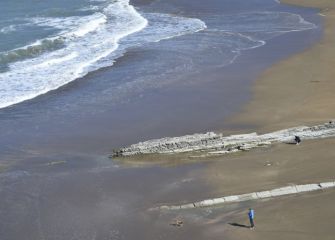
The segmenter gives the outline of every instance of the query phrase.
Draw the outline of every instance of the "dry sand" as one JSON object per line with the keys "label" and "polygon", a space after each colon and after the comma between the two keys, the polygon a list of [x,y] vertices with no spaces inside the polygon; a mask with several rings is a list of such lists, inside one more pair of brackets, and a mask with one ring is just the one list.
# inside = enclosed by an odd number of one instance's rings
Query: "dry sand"
{"label": "dry sand", "polygon": [[[321,41],[308,50],[293,56],[275,65],[262,74],[261,78],[257,81],[253,91],[253,99],[238,116],[231,120],[243,124],[259,126],[259,131],[268,131],[306,124],[314,124],[324,122],[335,118],[335,8],[335,0],[282,0],[283,3],[319,8],[324,20],[324,35]],[[223,157],[220,162],[213,163],[207,170],[206,180],[216,186],[216,191],[213,195],[223,195],[248,192],[296,183],[308,183],[319,182],[335,178],[335,152],[334,147],[335,139],[303,142],[301,146],[278,145],[269,149],[259,149],[250,153]],[[250,205],[256,209],[256,229],[252,231],[247,228],[225,224],[224,229],[224,239],[296,239],[334,239],[335,231],[333,225],[335,217],[335,210],[334,206],[335,194],[334,190],[322,192],[309,193],[292,197],[283,197],[263,202],[251,202]],[[246,209],[231,215],[229,222],[244,225],[248,225]]]}

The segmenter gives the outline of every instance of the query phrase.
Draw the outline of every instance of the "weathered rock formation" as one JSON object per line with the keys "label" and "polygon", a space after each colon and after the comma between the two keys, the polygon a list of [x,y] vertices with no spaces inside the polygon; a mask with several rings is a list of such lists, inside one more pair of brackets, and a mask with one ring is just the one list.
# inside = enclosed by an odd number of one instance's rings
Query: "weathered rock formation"
{"label": "weathered rock formation", "polygon": [[204,151],[210,154],[222,154],[246,150],[262,146],[270,145],[274,143],[294,143],[295,136],[299,136],[302,140],[335,137],[335,121],[329,121],[331,122],[311,127],[303,126],[291,128],[261,135],[254,133],[238,135],[225,136],[213,132],[209,132],[204,134],[196,134],[170,138],[165,138],[147,141],[134,144],[128,147],[122,148],[114,151],[112,157],[130,156],[140,154],[157,154],[182,153],[196,151]]}
{"label": "weathered rock formation", "polygon": [[277,197],[285,195],[289,195],[320,190],[324,190],[330,188],[335,188],[335,182],[331,181],[332,182],[327,182],[315,184],[295,185],[278,188],[266,191],[247,193],[247,194],[228,196],[200,201],[198,202],[190,203],[179,205],[166,206],[162,206],[155,208],[149,210],[174,210],[189,209],[201,207],[207,207],[221,204],[237,202],[241,202],[245,201],[263,199]]}

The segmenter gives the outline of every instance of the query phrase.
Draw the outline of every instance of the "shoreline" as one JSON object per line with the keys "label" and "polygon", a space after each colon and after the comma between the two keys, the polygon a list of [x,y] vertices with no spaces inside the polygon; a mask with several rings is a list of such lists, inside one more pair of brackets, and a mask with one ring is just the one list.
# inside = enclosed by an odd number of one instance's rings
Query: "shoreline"
{"label": "shoreline", "polygon": [[[301,125],[313,125],[333,119],[335,115],[335,95],[331,94],[335,86],[331,79],[335,74],[333,68],[335,61],[335,50],[332,45],[335,39],[334,31],[335,27],[335,4],[328,1],[321,3],[314,1],[286,0],[281,3],[307,7],[319,8],[324,19],[324,33],[321,40],[302,52],[294,55],[277,63],[265,71],[254,83],[251,101],[244,108],[241,112],[231,118],[231,122],[248,126],[257,126],[257,131],[263,132],[289,128]],[[251,153],[241,155],[223,156],[218,158],[209,164],[207,172],[203,178],[214,186],[214,190],[209,197],[215,197],[229,193],[234,194],[259,187],[263,189],[267,186],[277,187],[281,184],[289,186],[293,182],[305,183],[315,180],[317,181],[331,177],[332,159],[334,155],[332,148],[335,141],[333,138],[326,140],[303,142],[302,146],[295,148],[288,146],[276,146],[267,150],[251,151]],[[210,216],[207,220],[211,223],[206,230],[209,236],[216,236],[223,224],[224,230],[220,233],[228,239],[282,239],[283,235],[287,239],[313,239],[317,238],[330,239],[334,234],[334,230],[328,227],[335,215],[332,209],[332,202],[334,198],[334,190],[327,193],[320,191],[320,195],[313,193],[289,197],[282,197],[267,202],[263,201],[258,202],[250,201],[227,212],[226,208],[212,210],[220,216],[217,217],[219,224],[214,224]],[[250,234],[249,230],[244,230],[243,225],[246,221],[244,210],[249,207],[256,208],[259,224],[255,231]],[[310,219],[320,219],[316,224]],[[230,223],[234,221],[243,228]]]}
{"label": "shoreline", "polygon": [[[332,167],[334,150],[326,161],[314,162],[315,158],[332,144],[334,140],[307,141],[298,146],[279,144],[267,149],[254,149],[247,154],[240,153],[217,157],[207,160],[196,160],[187,165],[178,155],[167,168],[162,164],[140,168],[119,163],[97,154],[106,153],[110,145],[131,141],[137,141],[145,137],[152,137],[210,127],[221,127],[226,104],[223,95],[231,86],[220,83],[225,72],[221,69],[209,75],[205,72],[198,78],[209,77],[208,82],[196,86],[190,89],[187,85],[165,88],[146,98],[140,99],[140,103],[147,103],[146,107],[147,111],[137,107],[115,109],[105,114],[100,114],[94,107],[98,104],[83,108],[77,107],[73,112],[77,114],[79,110],[83,110],[83,115],[75,116],[68,116],[66,111],[60,114],[58,109],[52,108],[46,118],[40,119],[44,115],[44,111],[38,112],[33,120],[18,122],[14,129],[26,129],[25,126],[36,126],[32,130],[17,134],[17,140],[9,130],[4,135],[12,138],[5,147],[17,144],[18,139],[24,143],[29,139],[32,143],[21,153],[23,161],[16,165],[12,172],[0,179],[3,187],[1,204],[5,214],[0,225],[0,230],[19,239],[24,236],[28,239],[41,239],[45,237],[64,238],[99,239],[109,238],[128,239],[222,239],[226,234],[226,224],[234,218],[240,217],[239,212],[250,202],[218,210],[211,209],[162,215],[149,213],[146,210],[158,203],[170,203],[182,201],[193,201],[208,196],[230,195],[251,190],[270,189],[292,182],[299,184],[325,181],[333,177]],[[235,91],[243,95],[246,88],[255,83],[249,79],[236,79],[248,75],[251,79],[277,59],[281,59],[288,55],[297,46],[292,39],[310,35],[301,32],[301,35],[279,37],[289,46],[270,51],[281,40],[277,40],[260,50],[262,54],[248,53],[237,61],[247,67],[244,74],[234,75],[239,72],[234,66],[228,75],[240,85]],[[44,109],[51,106],[56,100],[49,95],[19,106],[17,109],[33,106],[38,109]],[[74,82],[71,86],[85,87],[85,83],[92,79],[99,80],[115,76],[106,69],[89,75],[84,82]],[[168,224],[171,219],[180,216],[187,218],[183,228],[175,229]],[[68,99],[60,96],[67,91],[57,92],[58,106],[75,96]],[[95,116],[82,123],[80,119],[87,119],[86,110],[93,110]],[[177,102],[185,103],[176,109],[171,97]],[[267,57],[254,62],[250,61],[260,56]],[[14,148],[12,156],[17,157],[18,148]],[[73,94],[71,87],[67,86],[68,95]],[[261,219],[261,212],[257,209],[258,219]],[[215,121],[210,121],[208,116],[214,117]],[[86,92],[90,92],[93,88],[87,87]],[[190,99],[186,105],[185,100],[189,95]],[[50,122],[55,124],[49,131]],[[14,125],[8,124],[8,129],[12,129]],[[30,225],[32,218],[38,220]],[[257,64],[262,66],[253,70]],[[32,110],[27,116],[34,115]],[[135,51],[135,55],[144,53]],[[25,231],[16,231],[25,227]],[[180,101],[175,96],[182,96]],[[188,112],[197,113],[189,116]],[[31,132],[37,135],[34,139]],[[257,73],[249,74],[249,70]],[[42,103],[34,104],[42,99]],[[110,109],[105,107],[97,110]],[[309,158],[305,158],[306,151]],[[63,116],[67,117],[65,122]]]}
{"label": "shoreline", "polygon": [[[266,70],[256,82],[253,87],[251,100],[240,113],[230,119],[233,123],[256,125],[259,131],[263,132],[292,127],[298,124],[314,124],[334,118],[335,114],[335,96],[333,92],[335,88],[334,78],[335,49],[333,45],[335,41],[335,2],[328,0],[322,2],[315,0],[281,0],[282,3],[297,6],[319,8],[320,14],[324,19],[324,33],[321,40],[313,46],[278,63]],[[299,196],[275,199],[267,202],[251,202],[246,206],[255,208],[257,213],[258,225],[253,233],[231,224],[226,225],[224,233],[227,239],[303,239],[331,239],[335,232],[329,225],[334,217],[335,213],[332,209],[332,203],[334,199],[334,192],[320,194],[322,195],[310,194]],[[333,165],[330,161],[333,157],[332,150],[335,139],[320,142],[316,141],[302,144],[310,145],[293,151],[288,147],[282,146],[279,154],[276,150],[263,151],[255,158],[253,153],[249,156],[240,157],[236,156],[236,160],[242,161],[246,158],[254,163],[265,160],[271,163],[287,164],[283,172],[270,174],[277,174],[277,179],[270,184],[276,185],[280,182],[287,184],[295,181],[305,181],[314,178],[321,179],[331,175],[328,170]],[[241,226],[247,223],[244,210],[240,210],[228,220]],[[217,183],[219,193],[227,191],[222,185],[222,180],[231,178],[221,173],[222,177],[207,177]],[[245,169],[238,169],[240,175],[249,171],[242,163],[236,163],[231,165],[230,171],[236,168],[235,164]],[[214,164],[210,169],[209,173],[220,172],[218,164]],[[255,182],[260,177],[250,176],[248,181]],[[294,162],[299,158],[301,162],[299,168]],[[222,164],[221,170],[229,166]],[[310,219],[319,219],[316,223]],[[264,184],[263,180],[258,184]]]}
{"label": "shoreline", "polygon": [[241,112],[231,118],[230,122],[236,122],[240,124],[251,124],[259,127],[260,131],[266,131],[290,127],[302,124],[313,124],[331,119],[335,116],[335,98],[333,91],[335,84],[331,79],[335,74],[334,66],[335,60],[335,50],[332,45],[335,40],[335,36],[334,32],[335,26],[335,3],[328,1],[323,1],[321,4],[316,1],[292,0],[284,0],[282,3],[300,6],[317,8],[321,9],[324,21],[324,33],[321,40],[311,47],[300,53],[294,55],[274,65],[265,71],[255,83],[252,89],[252,100],[245,106]]}

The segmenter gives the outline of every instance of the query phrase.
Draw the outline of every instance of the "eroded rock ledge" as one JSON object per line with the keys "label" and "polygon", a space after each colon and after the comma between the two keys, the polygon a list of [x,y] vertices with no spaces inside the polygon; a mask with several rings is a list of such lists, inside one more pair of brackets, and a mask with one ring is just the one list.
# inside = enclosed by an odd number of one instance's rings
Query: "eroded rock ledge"
{"label": "eroded rock ledge", "polygon": [[221,204],[246,201],[263,199],[295,194],[320,190],[323,190],[335,187],[335,181],[327,182],[313,184],[297,185],[293,185],[274,189],[265,191],[248,193],[247,194],[228,196],[205,200],[197,202],[184,204],[180,205],[162,206],[150,209],[151,210],[174,210],[189,209],[203,207],[208,207]]}
{"label": "eroded rock ledge", "polygon": [[214,132],[210,132],[203,134],[196,134],[170,138],[165,138],[147,141],[134,144],[128,147],[122,148],[114,151],[111,157],[123,157],[141,154],[162,154],[181,153],[197,151],[203,151],[209,154],[222,154],[240,151],[245,151],[253,148],[270,145],[274,143],[294,143],[295,136],[299,136],[301,140],[335,137],[335,121],[330,121],[330,122],[320,125],[310,127],[306,126],[301,126],[282,130],[260,135],[256,133],[226,136]]}

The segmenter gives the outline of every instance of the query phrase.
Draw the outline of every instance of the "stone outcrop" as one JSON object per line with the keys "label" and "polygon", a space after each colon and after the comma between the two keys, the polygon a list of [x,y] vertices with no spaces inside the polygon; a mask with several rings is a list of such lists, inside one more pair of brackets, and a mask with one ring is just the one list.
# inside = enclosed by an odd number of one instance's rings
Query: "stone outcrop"
{"label": "stone outcrop", "polygon": [[304,126],[296,127],[265,134],[261,135],[254,133],[237,135],[225,136],[221,134],[210,132],[203,134],[196,134],[170,138],[165,138],[147,141],[134,144],[128,147],[122,148],[114,151],[111,157],[120,157],[131,156],[139,154],[160,154],[181,153],[197,151],[204,151],[209,154],[222,154],[240,151],[246,151],[258,147],[270,145],[274,143],[294,143],[295,136],[299,136],[301,140],[335,137],[335,121],[331,121],[328,123],[310,127]]}
{"label": "stone outcrop", "polygon": [[190,203],[179,205],[166,206],[162,206],[155,208],[150,209],[152,210],[174,210],[189,209],[203,207],[208,207],[216,205],[230,203],[247,201],[252,200],[256,200],[276,197],[301,193],[327,189],[335,187],[335,181],[330,181],[332,182],[327,182],[315,184],[295,185],[288,186],[260,192],[255,192],[239,195],[228,196],[211,199],[203,200],[198,202]]}

